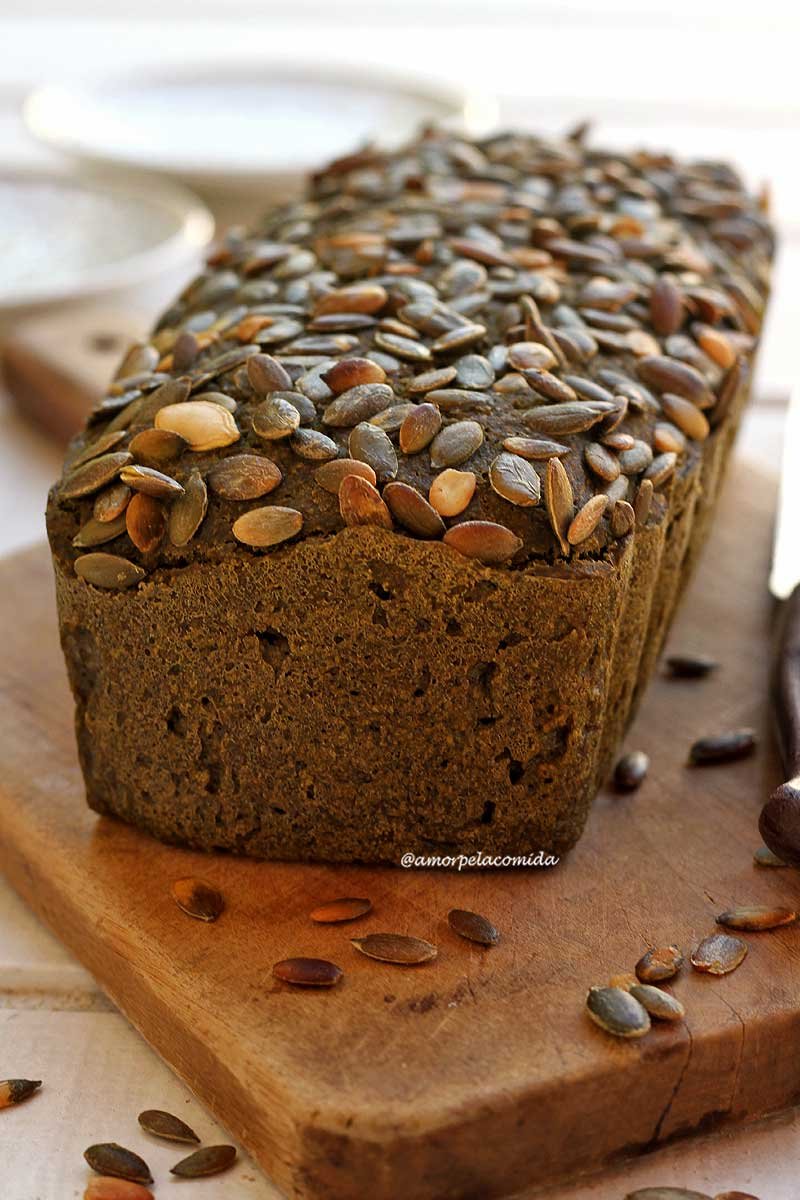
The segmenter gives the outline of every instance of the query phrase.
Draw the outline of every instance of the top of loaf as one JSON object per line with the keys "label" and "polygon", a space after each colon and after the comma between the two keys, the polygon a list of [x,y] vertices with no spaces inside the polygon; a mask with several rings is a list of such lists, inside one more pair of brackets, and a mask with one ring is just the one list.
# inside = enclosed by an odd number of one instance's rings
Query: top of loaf
{"label": "top of loaf", "polygon": [[162,317],[149,340],[127,353],[110,388],[68,453],[62,478],[51,493],[47,524],[53,550],[91,584],[125,587],[159,568],[234,554],[266,553],[309,535],[334,535],[347,525],[382,525],[389,535],[444,539],[453,549],[492,565],[607,557],[638,521],[662,519],[674,478],[697,462],[703,440],[722,422],[746,375],[764,312],[773,242],[764,202],[747,194],[733,169],[717,162],[680,163],[661,153],[614,154],[588,149],[582,128],[560,141],[507,132],[476,143],[433,130],[391,155],[368,149],[337,161],[312,179],[305,200],[272,211],[254,235],[232,230],[211,250],[206,268]]}

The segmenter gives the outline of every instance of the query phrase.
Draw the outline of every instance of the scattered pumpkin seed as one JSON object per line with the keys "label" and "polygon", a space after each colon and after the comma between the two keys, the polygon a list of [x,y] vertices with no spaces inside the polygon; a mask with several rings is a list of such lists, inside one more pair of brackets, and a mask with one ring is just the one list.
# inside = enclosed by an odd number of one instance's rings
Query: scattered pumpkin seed
{"label": "scattered pumpkin seed", "polygon": [[224,910],[224,899],[218,890],[204,881],[195,877],[187,877],[175,881],[172,886],[172,896],[179,908],[189,916],[207,922],[215,922]]}
{"label": "scattered pumpkin seed", "polygon": [[315,473],[315,480],[325,491],[338,496],[342,482],[348,475],[357,475],[374,485],[378,482],[374,471],[370,465],[351,458],[341,458],[323,464]]}
{"label": "scattered pumpkin seed", "polygon": [[352,945],[367,957],[390,963],[401,965],[415,965],[430,961],[437,956],[438,951],[436,946],[421,938],[391,933],[373,933],[361,938],[351,938]]}
{"label": "scattered pumpkin seed", "polygon": [[616,764],[613,777],[614,785],[618,790],[629,791],[638,788],[646,777],[650,763],[649,757],[643,751],[630,751],[621,757]]}
{"label": "scattered pumpkin seed", "polygon": [[568,536],[574,514],[574,506],[572,486],[565,469],[559,458],[548,459],[544,488],[545,504],[551,526],[563,554],[568,555],[570,551]]}
{"label": "scattered pumpkin seed", "polygon": [[291,437],[299,427],[301,419],[299,410],[289,397],[295,396],[293,392],[283,393],[273,392],[253,411],[252,422],[253,431],[258,438],[268,441],[274,441]]}
{"label": "scattered pumpkin seed", "polygon": [[8,1080],[0,1081],[0,1109],[11,1107],[21,1103],[32,1096],[42,1085],[42,1080],[10,1079]]}
{"label": "scattered pumpkin seed", "polygon": [[383,499],[393,517],[405,528],[420,537],[434,539],[441,537],[445,531],[444,523],[436,510],[422,495],[416,488],[401,482],[391,482],[384,488]]}
{"label": "scattered pumpkin seed", "polygon": [[754,753],[756,746],[756,736],[753,729],[742,729],[701,738],[694,742],[690,749],[689,758],[690,763],[696,765],[710,765],[738,760]]}
{"label": "scattered pumpkin seed", "polygon": [[538,474],[525,459],[513,453],[503,452],[496,457],[490,466],[489,477],[492,488],[500,497],[517,506],[525,507],[536,506],[540,502],[541,486]]}
{"label": "scattered pumpkin seed", "polygon": [[292,436],[289,443],[294,453],[306,461],[319,462],[326,462],[336,458],[340,449],[335,441],[318,430],[299,428]]}
{"label": "scattered pumpkin seed", "polygon": [[337,396],[359,386],[384,383],[386,376],[386,371],[377,363],[367,358],[345,358],[337,362],[323,373],[322,378],[330,390]]}
{"label": "scattered pumpkin seed", "polygon": [[589,498],[572,520],[567,531],[567,540],[570,545],[578,545],[588,539],[598,526],[609,504],[609,497],[601,492]]}
{"label": "scattered pumpkin seed", "polygon": [[608,986],[619,988],[626,991],[630,991],[632,987],[637,985],[639,982],[636,975],[629,972],[615,974],[611,976],[608,982]]}
{"label": "scattered pumpkin seed", "polygon": [[139,1114],[138,1119],[139,1124],[146,1132],[169,1141],[200,1144],[200,1139],[197,1135],[185,1122],[173,1115],[162,1110],[145,1110]]}
{"label": "scattered pumpkin seed", "polygon": [[361,422],[351,430],[348,442],[350,458],[368,463],[374,470],[378,481],[384,483],[395,478],[398,468],[398,461],[394,446],[385,432],[370,422]]}
{"label": "scattered pumpkin seed", "polygon": [[170,1173],[181,1178],[191,1179],[209,1177],[220,1173],[230,1168],[236,1160],[237,1154],[235,1147],[227,1145],[200,1148],[182,1160],[170,1169]]}
{"label": "scattered pumpkin seed", "polygon": [[640,958],[635,967],[636,976],[642,983],[655,983],[671,979],[677,974],[684,962],[684,958],[678,947],[671,945],[670,946],[650,949]]}
{"label": "scattered pumpkin seed", "polygon": [[586,1004],[588,1014],[593,1022],[606,1032],[618,1037],[629,1038],[641,1037],[650,1030],[650,1019],[646,1010],[628,991],[614,987],[591,987],[588,992]]}
{"label": "scattered pumpkin seed", "polygon": [[125,533],[126,529],[126,517],[124,511],[115,520],[107,521],[100,521],[93,516],[84,523],[72,541],[72,545],[77,548],[89,548],[104,544]]}
{"label": "scattered pumpkin seed", "polygon": [[273,967],[273,975],[283,982],[302,987],[332,987],[339,982],[343,974],[342,969],[332,962],[322,959],[303,957],[294,957],[275,963]]}
{"label": "scattered pumpkin seed", "polygon": [[442,418],[441,413],[437,406],[427,401],[418,405],[406,416],[399,430],[399,442],[401,451],[405,454],[416,454],[426,448],[440,431],[442,424]]}
{"label": "scattered pumpkin seed", "polygon": [[257,353],[248,358],[246,364],[246,373],[251,386],[259,395],[266,395],[272,392],[291,390],[292,384],[291,377],[283,365],[270,355]]}
{"label": "scattered pumpkin seed", "polygon": [[535,461],[539,460],[544,461],[552,457],[562,457],[568,453],[569,448],[560,443],[542,439],[512,436],[505,439],[503,443],[504,449],[523,458]]}
{"label": "scattered pumpkin seed", "polygon": [[121,481],[136,492],[158,499],[172,499],[183,494],[183,487],[179,482],[170,476],[155,469],[137,464],[131,464],[122,468],[120,475]]}
{"label": "scattered pumpkin seed", "polygon": [[110,1176],[143,1184],[151,1184],[153,1180],[148,1166],[140,1156],[116,1143],[103,1143],[90,1146],[84,1153],[84,1157],[89,1166],[101,1176]]}
{"label": "scattered pumpkin seed", "polygon": [[[631,532],[635,524],[635,515],[633,507],[626,500],[617,500],[613,505],[611,513],[611,531],[613,536],[618,539],[624,537]],[[611,504],[611,496],[608,500]]]}
{"label": "scattered pumpkin seed", "polygon": [[160,409],[155,416],[155,427],[179,434],[187,443],[191,451],[198,452],[221,448],[239,440],[240,433],[233,415],[220,405],[206,400],[193,399],[177,404],[170,404]]}
{"label": "scattered pumpkin seed", "polygon": [[156,549],[163,539],[167,526],[167,520],[162,504],[150,494],[137,492],[132,498],[124,514],[125,524],[128,535],[133,543],[141,553],[147,554]]}
{"label": "scattered pumpkin seed", "polygon": [[128,449],[138,463],[148,465],[153,463],[164,464],[179,458],[188,445],[179,434],[167,430],[151,428],[143,430],[136,434],[130,442]]}
{"label": "scattered pumpkin seed", "polygon": [[453,517],[459,515],[467,508],[472,499],[476,489],[477,479],[473,473],[449,468],[443,471],[432,481],[429,491],[429,500],[433,508],[443,517]]}
{"label": "scattered pumpkin seed", "polygon": [[630,993],[647,1011],[654,1018],[670,1021],[680,1020],[685,1017],[685,1007],[678,999],[662,989],[650,984],[637,983],[630,988]]}
{"label": "scattered pumpkin seed", "polygon": [[469,910],[453,909],[448,912],[448,922],[452,930],[463,938],[485,946],[492,946],[498,944],[500,940],[500,934],[496,927],[485,917]]}
{"label": "scattered pumpkin seed", "polygon": [[212,468],[207,477],[208,485],[214,493],[228,500],[240,501],[256,499],[273,491],[280,484],[282,477],[280,469],[270,458],[262,455],[244,453],[230,456],[222,459]]}
{"label": "scattered pumpkin seed", "polygon": [[89,1179],[84,1193],[83,1200],[154,1200],[153,1193],[143,1185],[129,1181],[109,1176],[94,1176]]}
{"label": "scattered pumpkin seed", "polygon": [[368,420],[391,405],[394,399],[392,388],[383,383],[369,383],[356,385],[338,395],[325,409],[322,416],[322,422],[326,425],[338,428],[348,428]]}
{"label": "scattered pumpkin seed", "polygon": [[185,485],[185,491],[170,507],[168,522],[169,541],[178,548],[190,542],[203,520],[207,510],[208,498],[206,484],[196,468],[190,475]]}
{"label": "scattered pumpkin seed", "polygon": [[767,905],[753,905],[751,906],[740,906],[722,913],[716,917],[716,923],[730,929],[755,932],[769,930],[794,923],[798,915],[796,911],[786,907]]}
{"label": "scattered pumpkin seed", "polygon": [[461,420],[444,427],[436,434],[430,445],[430,456],[431,464],[434,468],[459,466],[468,460],[483,443],[483,428],[477,422],[470,420]]}
{"label": "scattered pumpkin seed", "polygon": [[365,915],[372,910],[372,903],[369,899],[347,897],[326,902],[313,909],[309,915],[311,920],[317,923],[338,923],[352,921]]}
{"label": "scattered pumpkin seed", "polygon": [[96,492],[116,478],[123,467],[132,462],[132,456],[129,451],[117,451],[94,458],[67,474],[60,487],[60,494],[63,499],[76,499]]}
{"label": "scattered pumpkin seed", "polygon": [[747,945],[742,939],[723,933],[715,933],[705,938],[692,953],[690,961],[693,967],[700,972],[716,975],[724,975],[732,971],[741,964],[747,953]]}

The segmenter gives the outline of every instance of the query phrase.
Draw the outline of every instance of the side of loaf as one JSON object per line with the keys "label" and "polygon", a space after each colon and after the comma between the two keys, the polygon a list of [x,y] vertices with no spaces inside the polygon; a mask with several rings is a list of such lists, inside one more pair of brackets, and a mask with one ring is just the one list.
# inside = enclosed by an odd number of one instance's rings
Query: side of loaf
{"label": "side of loaf", "polygon": [[520,855],[572,847],[649,675],[709,520],[749,384],[768,288],[773,239],[764,208],[727,165],[642,153],[621,156],[587,148],[580,131],[560,142],[506,133],[477,143],[433,131],[392,155],[365,149],[315,176],[304,200],[271,213],[256,234],[228,233],[146,342],[131,349],[84,431],[72,445],[47,510],[64,652],[76,703],[76,732],[89,804],[172,842],[274,858],[397,862],[404,853]]}

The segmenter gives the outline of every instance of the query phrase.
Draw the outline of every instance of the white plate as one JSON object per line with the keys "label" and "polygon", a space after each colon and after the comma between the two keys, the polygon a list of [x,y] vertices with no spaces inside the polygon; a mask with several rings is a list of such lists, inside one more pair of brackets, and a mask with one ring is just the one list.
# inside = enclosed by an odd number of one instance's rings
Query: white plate
{"label": "white plate", "polygon": [[99,82],[88,88],[44,86],[27,97],[23,114],[30,132],[49,145],[85,159],[171,173],[200,186],[250,187],[272,177],[302,174],[372,138],[382,145],[395,145],[425,122],[452,123],[474,130],[475,124],[491,125],[492,105],[457,90],[409,80],[407,76],[374,75],[359,66],[349,70],[266,63],[167,69]]}
{"label": "white plate", "polygon": [[20,169],[0,170],[0,315],[5,316],[63,302],[121,292],[168,273],[178,273],[196,262],[213,233],[213,218],[199,200],[182,188],[150,176],[105,178],[94,173],[79,176]]}

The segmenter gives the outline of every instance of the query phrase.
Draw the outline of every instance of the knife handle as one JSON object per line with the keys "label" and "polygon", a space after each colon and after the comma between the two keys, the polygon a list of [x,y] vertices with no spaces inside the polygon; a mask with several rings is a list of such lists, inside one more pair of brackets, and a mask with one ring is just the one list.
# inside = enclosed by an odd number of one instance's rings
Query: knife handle
{"label": "knife handle", "polygon": [[795,866],[800,866],[800,584],[780,607],[774,650],[771,691],[779,742],[787,781],[779,786],[762,809],[759,826],[765,844],[779,857]]}

